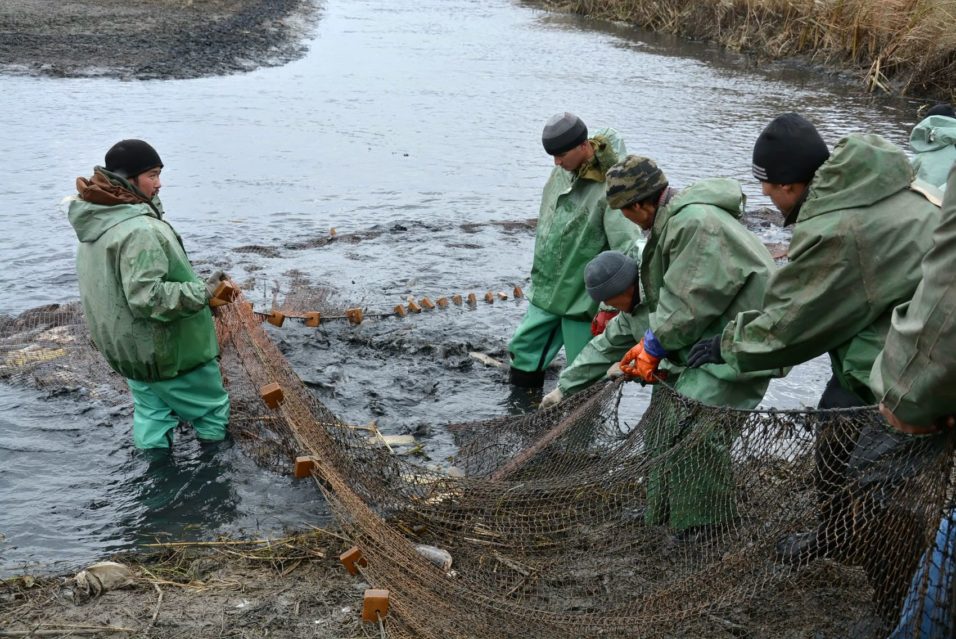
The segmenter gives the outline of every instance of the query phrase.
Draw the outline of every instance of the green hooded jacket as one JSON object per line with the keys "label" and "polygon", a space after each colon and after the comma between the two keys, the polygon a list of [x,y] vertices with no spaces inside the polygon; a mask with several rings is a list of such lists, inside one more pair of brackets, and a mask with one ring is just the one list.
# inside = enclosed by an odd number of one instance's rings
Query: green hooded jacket
{"label": "green hooded jacket", "polygon": [[923,119],[911,132],[910,143],[915,153],[912,164],[918,178],[940,189],[944,189],[950,168],[956,163],[956,119],[946,116],[934,115]]}
{"label": "green hooded jacket", "polygon": [[700,339],[719,334],[727,322],[744,310],[759,308],[768,282],[775,266],[765,246],[739,222],[745,198],[738,183],[729,179],[716,178],[703,180],[674,195],[656,214],[650,237],[643,251],[640,272],[644,298],[632,313],[621,313],[610,322],[604,334],[595,338],[561,375],[558,386],[566,393],[575,392],[603,376],[609,365],[618,360],[643,337],[644,332],[649,326],[668,354],[660,367],[677,376],[674,388],[682,394],[708,404],[748,409],[760,403],[771,377],[780,371],[764,371],[742,374],[725,365],[711,365],[695,369],[683,368],[691,347]]}
{"label": "green hooded jacket", "polygon": [[891,328],[886,337],[884,349],[874,364],[870,378],[873,392],[900,419],[911,424],[924,426],[943,416],[956,414],[956,276],[956,170],[950,171],[940,224],[933,234],[933,246],[922,260],[922,278],[911,301],[896,308],[893,313]]}
{"label": "green hooded jacket", "polygon": [[192,270],[178,234],[162,217],[162,207],[158,197],[149,201],[126,180],[97,167],[92,180],[78,179],[79,197],[70,203],[68,216],[80,242],[77,252],[77,269],[81,299],[92,338],[96,346],[116,372],[132,380],[150,382],[174,378],[209,361],[218,355],[218,346],[205,285]]}
{"label": "green hooded jacket", "polygon": [[602,129],[591,140],[595,153],[594,159],[573,173],[556,166],[544,188],[537,227],[531,282],[530,302],[549,313],[590,322],[598,306],[586,293],[583,275],[586,264],[601,251],[612,249],[635,255],[635,241],[640,237],[640,228],[628,221],[619,211],[608,209],[605,196],[604,172],[627,154],[624,143],[613,129]]}
{"label": "green hooded jacket", "polygon": [[771,279],[762,308],[742,313],[724,329],[721,344],[722,357],[737,370],[747,371],[796,365],[828,352],[834,373],[842,386],[870,404],[875,400],[868,386],[871,367],[884,342],[893,307],[910,299],[920,279],[920,261],[931,245],[931,234],[939,219],[939,208],[910,188],[915,175],[903,151],[876,134],[853,134],[841,140],[810,182],[806,198],[797,215],[789,249],[789,263],[778,269]]}

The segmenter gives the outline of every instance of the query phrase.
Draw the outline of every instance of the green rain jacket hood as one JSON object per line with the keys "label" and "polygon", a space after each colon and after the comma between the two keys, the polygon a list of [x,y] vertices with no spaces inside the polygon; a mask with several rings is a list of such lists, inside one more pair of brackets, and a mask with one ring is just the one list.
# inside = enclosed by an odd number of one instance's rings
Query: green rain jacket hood
{"label": "green rain jacket hood", "polygon": [[911,298],[920,278],[919,262],[931,245],[930,235],[939,218],[939,208],[911,188],[914,175],[904,152],[878,135],[851,135],[838,142],[829,160],[817,170],[795,224],[789,251],[789,262],[778,270],[770,282],[762,308],[740,314],[724,331],[721,350],[727,362],[741,372],[794,365],[829,352],[833,370],[841,385],[869,403],[875,400],[868,386],[870,369],[883,344],[893,307]]}
{"label": "green rain jacket hood", "polygon": [[556,166],[544,188],[537,227],[532,276],[531,303],[549,313],[589,322],[597,310],[597,305],[586,292],[583,275],[586,264],[600,252],[611,249],[621,251],[633,256],[637,254],[636,242],[640,235],[640,228],[628,221],[619,211],[608,208],[605,196],[604,172],[627,154],[624,144],[614,129],[601,129],[591,140],[595,153],[594,159],[573,173]]}
{"label": "green rain jacket hood", "polygon": [[644,299],[633,312],[620,314],[610,322],[604,334],[595,338],[562,374],[558,384],[564,392],[574,392],[601,377],[611,363],[617,361],[642,338],[645,330],[650,327],[669,355],[661,367],[677,375],[674,388],[682,394],[708,404],[748,409],[760,403],[771,377],[781,371],[764,371],[742,374],[726,365],[713,365],[695,369],[684,369],[689,350],[699,339],[719,334],[725,325],[741,311],[759,306],[774,267],[772,258],[759,239],[740,223],[744,197],[738,182],[728,179],[706,179],[676,194],[657,212],[649,240],[641,255],[641,277]]}
{"label": "green rain jacket hood", "polygon": [[912,161],[913,168],[919,178],[940,189],[944,189],[950,168],[956,163],[956,119],[950,117],[934,115],[926,118],[911,131],[910,144],[916,154]]}
{"label": "green rain jacket hood", "polygon": [[148,200],[126,180],[97,167],[92,179],[77,179],[79,197],[70,203],[68,216],[80,242],[77,252],[77,269],[81,299],[93,341],[115,371],[130,379],[149,382],[172,378],[196,368],[217,356],[218,348],[204,283],[193,272],[178,234],[163,218],[162,206],[158,198]]}

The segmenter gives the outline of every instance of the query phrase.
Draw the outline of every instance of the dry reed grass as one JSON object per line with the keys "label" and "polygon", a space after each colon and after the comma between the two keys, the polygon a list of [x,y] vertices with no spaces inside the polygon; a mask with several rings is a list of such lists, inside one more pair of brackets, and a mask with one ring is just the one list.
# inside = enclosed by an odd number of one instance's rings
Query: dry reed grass
{"label": "dry reed grass", "polygon": [[626,22],[653,31],[671,33],[690,38],[717,42],[731,49],[749,52],[772,59],[806,55],[814,63],[859,69],[862,81],[869,90],[901,94],[917,94],[953,100],[956,93],[956,0],[543,0],[544,5],[556,10]]}

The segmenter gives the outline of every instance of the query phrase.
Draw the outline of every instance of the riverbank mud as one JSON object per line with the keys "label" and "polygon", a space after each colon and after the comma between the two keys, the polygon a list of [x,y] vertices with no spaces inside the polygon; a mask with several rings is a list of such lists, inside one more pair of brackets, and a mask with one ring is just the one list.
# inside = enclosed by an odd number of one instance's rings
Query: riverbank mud
{"label": "riverbank mud", "polygon": [[58,77],[106,76],[127,79],[158,79],[191,78],[247,71],[258,67],[279,65],[301,56],[305,50],[303,38],[317,14],[317,5],[311,0],[142,0],[133,4],[111,0],[81,0],[74,2],[51,2],[47,0],[18,0],[0,3],[0,69],[8,73],[35,74]]}
{"label": "riverbank mud", "polygon": [[[350,576],[337,558],[350,546],[333,531],[318,530],[282,538],[252,541],[223,539],[218,541],[158,545],[152,552],[118,555],[111,559],[129,569],[130,582],[123,587],[88,593],[77,584],[73,574],[45,577],[19,576],[0,581],[0,627],[7,636],[59,637],[65,639],[94,636],[164,639],[191,637],[313,639],[376,638],[383,636],[379,624],[361,622],[363,594],[370,587],[361,575]],[[822,561],[804,571],[797,580],[797,587],[783,596],[772,588],[752,601],[743,601],[728,609],[683,622],[681,636],[732,639],[743,636],[759,638],[838,637],[862,638],[877,636],[880,622],[869,610],[862,574]],[[855,611],[859,621],[846,628],[846,609]],[[839,606],[833,598],[820,599],[829,588],[840,592]],[[385,636],[391,636],[388,616],[383,621]]]}
{"label": "riverbank mud", "polygon": [[167,544],[150,553],[113,557],[131,570],[131,584],[91,596],[78,587],[71,574],[54,577],[21,576],[0,581],[0,628],[4,636],[71,637],[91,636],[172,638],[176,637],[287,638],[310,637],[320,639],[380,637],[378,625],[361,623],[362,598],[367,585],[360,576],[350,576],[337,559],[347,546],[332,533],[317,531],[266,541],[229,541]]}

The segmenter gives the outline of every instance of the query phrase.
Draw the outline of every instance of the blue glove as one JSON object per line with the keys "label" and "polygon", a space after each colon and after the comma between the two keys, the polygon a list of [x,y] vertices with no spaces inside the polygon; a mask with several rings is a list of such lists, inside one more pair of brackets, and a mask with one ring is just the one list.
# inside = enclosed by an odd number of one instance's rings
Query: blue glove
{"label": "blue glove", "polygon": [[660,359],[666,358],[668,354],[654,334],[651,329],[647,329],[644,335],[643,342],[645,352],[654,357]]}

